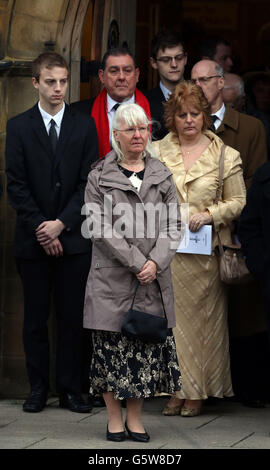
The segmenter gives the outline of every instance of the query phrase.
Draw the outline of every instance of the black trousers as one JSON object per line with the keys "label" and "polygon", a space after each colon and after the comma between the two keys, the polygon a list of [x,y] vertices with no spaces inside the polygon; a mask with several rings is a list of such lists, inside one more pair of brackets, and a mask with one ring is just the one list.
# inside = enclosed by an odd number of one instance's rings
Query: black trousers
{"label": "black trousers", "polygon": [[47,325],[52,299],[54,303],[57,322],[56,378],[56,392],[61,393],[69,392],[74,393],[81,393],[83,341],[83,312],[85,288],[90,267],[91,253],[75,254],[57,258],[47,256],[41,259],[16,259],[18,270],[21,277],[24,291],[24,315],[23,338],[26,360],[26,365],[31,388],[42,387],[49,390],[49,342]]}

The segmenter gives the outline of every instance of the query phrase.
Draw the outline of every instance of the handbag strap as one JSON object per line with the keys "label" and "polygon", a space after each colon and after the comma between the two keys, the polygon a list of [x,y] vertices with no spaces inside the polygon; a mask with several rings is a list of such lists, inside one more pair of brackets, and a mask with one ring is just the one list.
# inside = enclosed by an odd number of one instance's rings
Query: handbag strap
{"label": "handbag strap", "polygon": [[224,157],[226,145],[224,143],[221,148],[221,152],[219,160],[219,178],[218,187],[216,192],[216,196],[214,202],[216,204],[218,204],[218,201],[221,193],[222,187],[223,178],[224,168]]}
{"label": "handbag strap", "polygon": [[[224,143],[221,148],[221,152],[219,160],[219,179],[218,186],[214,203],[217,204],[222,190],[222,186],[224,169],[224,157],[226,145]],[[216,231],[217,235],[220,253],[222,255],[224,252],[219,233],[219,231]]]}
{"label": "handbag strap", "polygon": [[[159,282],[156,278],[156,282],[157,282],[161,297],[163,309],[165,318],[167,319],[167,317],[164,304],[162,293]],[[137,291],[139,286],[141,285],[139,281],[137,281],[137,285],[136,286],[135,291],[132,302],[131,309],[133,309],[133,307]]]}

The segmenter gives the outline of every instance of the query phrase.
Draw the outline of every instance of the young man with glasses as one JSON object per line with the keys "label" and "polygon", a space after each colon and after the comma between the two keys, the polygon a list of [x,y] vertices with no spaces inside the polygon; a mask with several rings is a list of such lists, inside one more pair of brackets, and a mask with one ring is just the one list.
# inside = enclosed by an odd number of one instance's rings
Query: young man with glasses
{"label": "young man with glasses", "polygon": [[163,103],[168,100],[171,94],[174,90],[176,86],[183,78],[187,57],[180,34],[168,31],[161,31],[152,39],[151,46],[151,52],[150,63],[153,69],[158,71],[160,82],[158,86],[147,92],[145,94],[150,104],[151,114],[152,118],[159,124],[153,125],[153,138],[156,140],[162,139],[168,132],[165,126],[163,114]]}

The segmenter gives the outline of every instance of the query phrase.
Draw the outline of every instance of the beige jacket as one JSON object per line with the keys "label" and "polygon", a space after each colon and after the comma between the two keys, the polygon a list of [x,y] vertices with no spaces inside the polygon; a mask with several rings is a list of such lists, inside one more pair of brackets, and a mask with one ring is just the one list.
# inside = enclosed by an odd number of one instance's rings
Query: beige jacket
{"label": "beige jacket", "polygon": [[[170,263],[180,242],[180,216],[178,207],[176,190],[172,179],[171,172],[157,159],[146,156],[144,177],[139,193],[134,187],[126,176],[120,171],[116,159],[116,155],[113,150],[105,159],[101,160],[89,174],[85,194],[85,203],[92,203],[91,209],[94,214],[91,237],[93,243],[92,254],[92,262],[86,288],[84,315],[84,328],[120,332],[124,315],[130,308],[137,280],[135,274],[140,272],[148,258],[155,261],[158,267],[158,278],[161,288],[168,320],[168,327],[173,327],[175,323],[173,291],[171,280]],[[154,281],[151,285],[138,287],[134,308],[142,310],[155,315],[164,315],[157,283]],[[163,203],[166,210],[172,202],[177,210],[168,234],[168,218],[164,212],[159,223],[159,213],[146,213],[150,206],[146,203],[153,204]],[[104,202],[104,197],[112,202],[112,222],[107,222],[110,210]],[[135,224],[136,220],[140,220],[139,231],[136,237]],[[115,214],[121,203],[125,214]],[[126,231],[125,235],[119,233],[124,227]],[[112,225],[115,230],[108,237]],[[103,236],[106,228],[107,236]]]}
{"label": "beige jacket", "polygon": [[168,168],[172,172],[174,181],[177,189],[179,203],[189,203],[190,216],[196,213],[208,209],[213,219],[213,225],[214,229],[213,238],[213,249],[217,244],[216,230],[219,230],[223,244],[231,244],[231,238],[229,225],[232,221],[238,218],[245,204],[245,196],[246,192],[243,177],[242,164],[239,152],[226,145],[224,160],[223,189],[218,204],[214,204],[215,199],[218,186],[219,174],[219,160],[223,143],[222,140],[209,130],[204,133],[209,137],[211,141],[206,149],[188,172],[185,171],[180,147],[178,138],[175,134],[170,133],[163,139],[154,143],[155,147],[160,159]]}

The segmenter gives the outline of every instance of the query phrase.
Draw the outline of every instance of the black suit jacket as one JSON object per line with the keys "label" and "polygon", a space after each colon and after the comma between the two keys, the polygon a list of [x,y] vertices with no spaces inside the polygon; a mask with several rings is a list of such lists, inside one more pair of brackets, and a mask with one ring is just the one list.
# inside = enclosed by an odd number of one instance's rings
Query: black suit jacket
{"label": "black suit jacket", "polygon": [[243,210],[238,223],[238,233],[244,253],[247,258],[247,266],[252,273],[268,285],[269,293],[269,308],[270,306],[270,218],[270,162],[268,161],[258,169],[254,175],[251,186],[247,194],[247,200],[246,205]]}
{"label": "black suit jacket", "polygon": [[156,87],[149,91],[145,92],[145,95],[149,102],[150,106],[151,114],[151,118],[158,122],[157,124],[153,123],[153,127],[152,131],[153,135],[153,140],[159,140],[165,137],[169,133],[165,125],[164,116],[164,110],[163,103],[166,102],[165,98],[159,85]]}
{"label": "black suit jacket", "polygon": [[94,101],[95,101],[95,98],[91,98],[91,99],[84,100],[71,103],[70,106],[71,108],[76,110],[86,115],[91,115],[91,113]]}
{"label": "black suit jacket", "polygon": [[17,217],[14,246],[15,256],[25,258],[33,258],[44,256],[45,252],[36,240],[35,230],[43,221],[48,220],[60,219],[66,226],[59,238],[63,246],[64,254],[71,254],[89,252],[91,244],[89,240],[83,238],[81,234],[81,225],[85,218],[81,214],[81,210],[84,203],[84,193],[88,175],[92,163],[98,159],[98,147],[96,130],[94,121],[89,115],[86,117],[66,105],[55,157],[51,151],[50,141],[43,120],[37,105],[32,108],[9,120],[7,124],[6,149],[6,160],[7,190],[10,203],[17,213]]}

